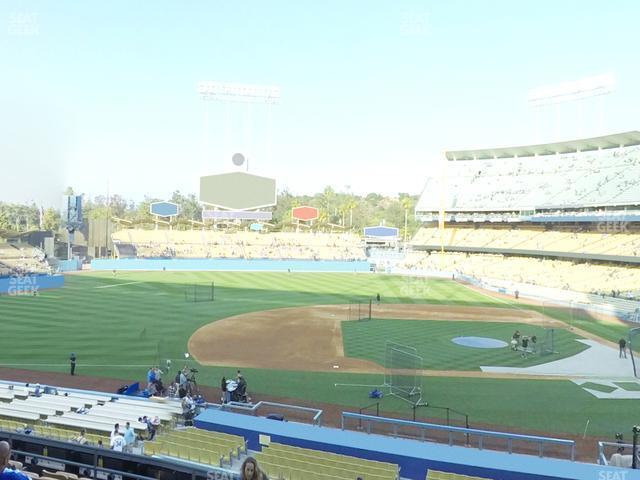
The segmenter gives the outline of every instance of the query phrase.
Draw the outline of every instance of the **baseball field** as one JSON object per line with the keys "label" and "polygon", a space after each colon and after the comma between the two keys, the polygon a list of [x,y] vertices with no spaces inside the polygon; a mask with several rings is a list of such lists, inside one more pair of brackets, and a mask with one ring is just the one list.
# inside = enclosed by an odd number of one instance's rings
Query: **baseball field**
{"label": "baseball field", "polygon": [[[78,374],[120,379],[124,382],[143,381],[150,366],[172,360],[173,370],[186,364],[199,370],[198,383],[216,387],[223,375],[232,376],[241,367],[254,400],[266,395],[358,408],[371,403],[367,392],[383,381],[385,342],[392,341],[415,347],[423,359],[422,384],[424,399],[432,405],[449,407],[468,414],[472,425],[519,428],[554,434],[588,435],[612,438],[616,431],[627,431],[637,418],[637,400],[598,398],[570,379],[483,372],[482,366],[524,368],[573,357],[590,347],[578,340],[588,339],[613,348],[630,327],[615,320],[593,318],[588,314],[494,296],[450,280],[366,274],[330,273],[144,272],[97,272],[67,275],[64,288],[26,297],[1,296],[0,366],[40,371],[67,372],[70,352],[78,356]],[[506,346],[501,348],[473,348],[452,342],[456,337],[484,337],[508,342],[514,330],[542,339],[550,328],[555,331],[554,354],[523,356]],[[411,413],[407,403],[387,395],[381,402],[382,410],[409,417]],[[194,302],[189,294],[195,284],[205,289],[214,282],[215,301]],[[639,389],[635,381],[619,382],[619,388],[631,391]],[[381,302],[371,304],[371,319],[356,320],[368,316],[369,300],[380,294]],[[419,415],[433,417],[441,414],[427,410]]]}

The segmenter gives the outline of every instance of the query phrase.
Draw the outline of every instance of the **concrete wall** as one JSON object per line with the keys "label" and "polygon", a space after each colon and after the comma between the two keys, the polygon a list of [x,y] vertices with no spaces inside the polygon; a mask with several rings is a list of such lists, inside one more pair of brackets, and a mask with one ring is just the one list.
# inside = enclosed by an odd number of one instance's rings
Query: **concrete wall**
{"label": "concrete wall", "polygon": [[625,480],[640,479],[640,472],[598,465],[525,455],[445,445],[337,429],[290,422],[282,422],[212,409],[207,409],[196,418],[196,426],[200,428],[243,436],[247,440],[249,449],[260,451],[264,448],[260,443],[260,438],[268,437],[273,442],[397,464],[401,467],[400,476],[414,480],[424,480],[429,469],[499,480],[549,480],[554,479],[579,480],[599,480],[610,479]]}
{"label": "concrete wall", "polygon": [[75,258],[68,260],[61,260],[58,264],[58,268],[60,272],[73,271],[77,271],[81,270],[82,264],[80,260]]}

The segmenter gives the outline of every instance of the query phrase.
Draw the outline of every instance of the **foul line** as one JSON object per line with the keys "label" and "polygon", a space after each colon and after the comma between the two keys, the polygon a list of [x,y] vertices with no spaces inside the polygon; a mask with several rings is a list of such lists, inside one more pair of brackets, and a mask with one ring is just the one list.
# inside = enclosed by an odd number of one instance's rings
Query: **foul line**
{"label": "foul line", "polygon": [[504,299],[499,297],[495,297],[489,294],[484,292],[482,287],[477,287],[478,291],[465,284],[461,282],[458,282],[459,284],[473,292],[477,293],[486,297],[492,300],[501,302],[505,304],[514,309],[527,312],[531,310],[529,310],[521,307],[517,304],[512,301],[508,301]]}
{"label": "foul line", "polygon": [[128,282],[117,284],[106,285],[102,286],[97,286],[93,288],[98,289],[99,289],[115,287],[128,285],[144,283],[140,281],[136,281],[134,282]]}

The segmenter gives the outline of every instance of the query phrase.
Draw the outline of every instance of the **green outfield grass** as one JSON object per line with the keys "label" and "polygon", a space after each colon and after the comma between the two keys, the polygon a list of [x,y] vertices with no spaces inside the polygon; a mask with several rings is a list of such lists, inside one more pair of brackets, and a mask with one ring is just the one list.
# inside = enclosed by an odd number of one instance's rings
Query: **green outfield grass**
{"label": "green outfield grass", "polygon": [[[143,380],[148,367],[170,357],[177,367],[183,363],[188,339],[197,328],[218,319],[247,312],[294,306],[365,302],[379,293],[384,303],[426,303],[513,308],[512,302],[494,299],[448,280],[420,279],[368,274],[179,272],[125,273],[96,272],[65,277],[66,286],[62,289],[42,292],[38,297],[0,297],[2,332],[0,336],[0,364],[37,370],[65,372],[70,351],[78,354],[78,373],[126,380]],[[636,412],[633,401],[597,400],[569,381],[466,379],[445,377],[424,379],[425,396],[432,404],[456,408],[469,414],[472,422],[537,429],[541,431],[582,433],[587,420],[591,420],[589,432],[610,435],[616,431],[626,431]],[[370,404],[367,387],[335,388],[336,383],[372,385],[382,383],[381,375],[363,375],[244,369],[252,393],[258,398],[261,393],[334,403],[354,407]],[[599,322],[586,316],[537,306],[546,313],[609,339],[618,339],[624,327]],[[217,301],[201,303],[186,302],[184,293],[188,285],[213,282]],[[222,374],[233,375],[234,368],[200,367],[200,383],[216,386]],[[392,398],[384,398],[383,409],[410,414],[405,403]],[[437,411],[424,413],[435,417]]]}
{"label": "green outfield grass", "polygon": [[559,329],[555,330],[555,354],[545,355],[528,355],[525,359],[517,352],[512,351],[510,347],[487,349],[466,347],[453,343],[451,339],[461,336],[487,337],[509,342],[514,332],[518,330],[524,335],[535,336],[539,339],[538,348],[542,348],[541,342],[545,337],[545,330],[541,327],[517,323],[458,321],[430,321],[375,319],[370,321],[342,322],[342,330],[346,356],[366,359],[385,366],[385,347],[387,340],[416,348],[418,355],[423,358],[424,369],[443,370],[479,370],[482,366],[527,367],[575,355],[589,347],[577,341],[578,336],[565,330]]}

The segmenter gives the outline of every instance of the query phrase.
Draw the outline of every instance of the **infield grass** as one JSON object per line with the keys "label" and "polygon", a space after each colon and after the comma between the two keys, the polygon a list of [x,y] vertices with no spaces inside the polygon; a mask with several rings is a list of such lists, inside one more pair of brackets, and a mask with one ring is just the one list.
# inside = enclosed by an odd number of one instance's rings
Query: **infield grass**
{"label": "infield grass", "polygon": [[[374,319],[370,321],[360,321],[342,322],[342,330],[346,356],[366,359],[385,366],[385,346],[387,341],[415,347],[418,355],[423,358],[423,368],[434,370],[480,370],[480,366],[526,367],[556,360],[577,354],[589,347],[575,340],[581,337],[562,329],[555,329],[554,349],[557,353],[547,355],[531,354],[524,357],[518,352],[514,352],[508,344],[513,334],[518,329],[523,335],[538,336],[537,348],[541,350],[545,332],[544,327],[520,323],[463,321],[407,320]],[[451,339],[461,336],[485,337],[505,341],[507,345],[501,348],[474,348],[455,344]]]}

